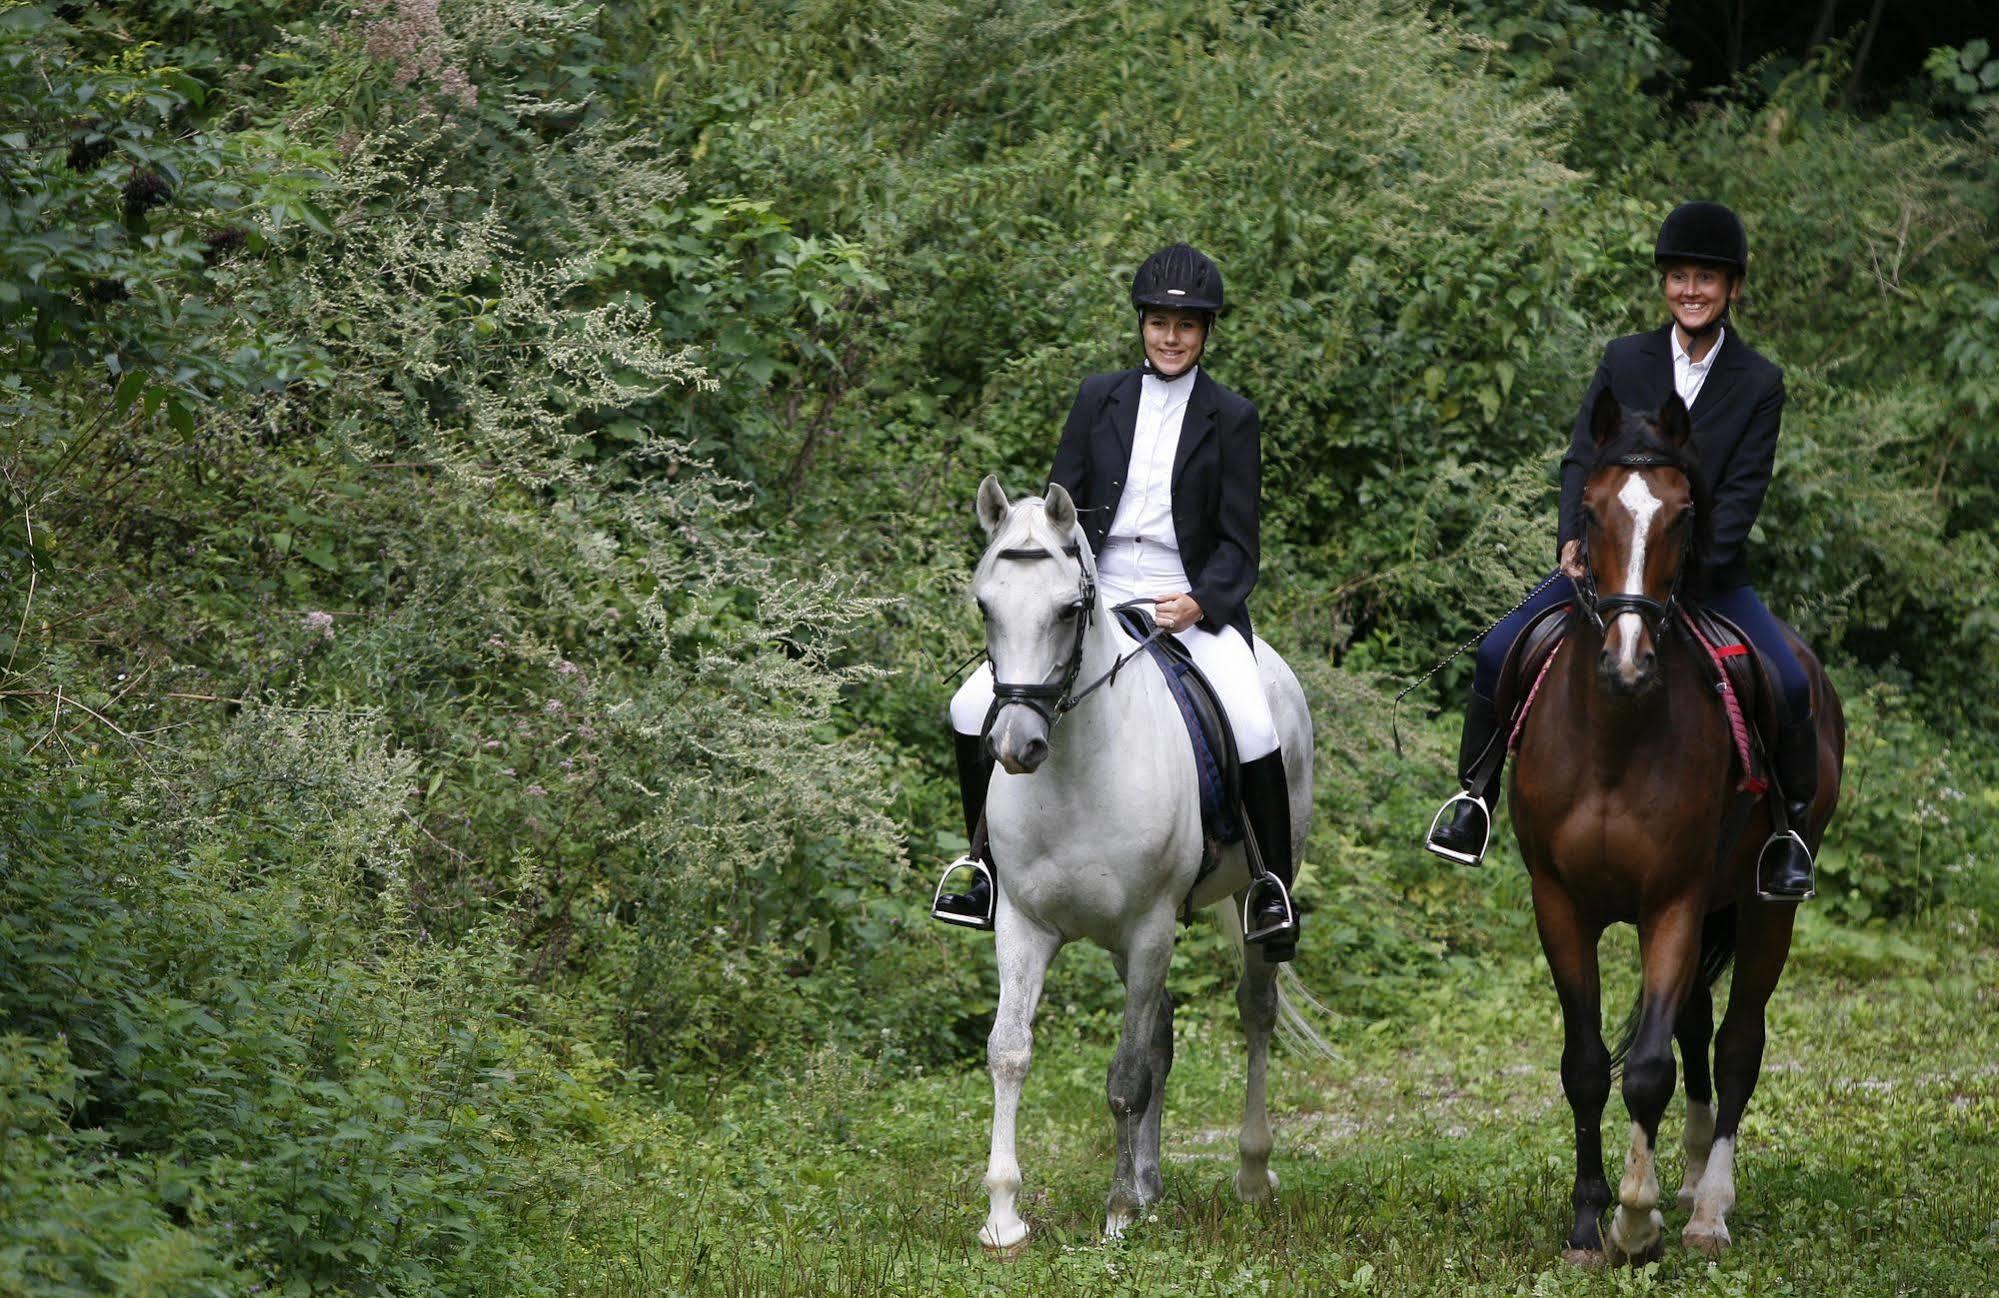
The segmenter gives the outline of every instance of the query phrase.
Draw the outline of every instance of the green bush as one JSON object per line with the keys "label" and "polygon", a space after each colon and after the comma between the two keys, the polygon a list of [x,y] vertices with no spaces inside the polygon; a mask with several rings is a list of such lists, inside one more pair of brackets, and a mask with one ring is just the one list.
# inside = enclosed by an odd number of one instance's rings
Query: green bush
{"label": "green bush", "polygon": [[1820,858],[1821,886],[1837,913],[1860,922],[1934,910],[1946,902],[1989,902],[1999,863],[1999,797],[1976,757],[1960,754],[1936,736],[1904,691],[1880,681],[1845,699],[1848,743],[1839,807]]}

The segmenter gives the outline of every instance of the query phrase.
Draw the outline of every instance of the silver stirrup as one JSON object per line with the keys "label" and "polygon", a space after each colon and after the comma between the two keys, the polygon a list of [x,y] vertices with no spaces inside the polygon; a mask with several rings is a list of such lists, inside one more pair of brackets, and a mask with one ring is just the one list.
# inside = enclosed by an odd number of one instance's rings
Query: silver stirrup
{"label": "silver stirrup", "polygon": [[[1246,943],[1255,943],[1274,934],[1295,928],[1298,919],[1287,887],[1275,874],[1267,873],[1251,881],[1244,894],[1242,908],[1242,921]],[[1285,918],[1282,924],[1254,932],[1250,931],[1251,916],[1250,904],[1258,895],[1259,889],[1275,888],[1283,901]]]}
{"label": "silver stirrup", "polygon": [[986,879],[991,906],[996,909],[997,897],[996,884],[988,865],[967,854],[951,862],[942,873],[933,896],[932,917],[943,922],[973,928],[982,928],[994,920],[991,912],[982,917],[970,917],[942,910],[941,904],[948,882],[961,869],[969,869]]}
{"label": "silver stirrup", "polygon": [[[1480,863],[1489,845],[1492,832],[1492,811],[1484,805],[1483,801],[1467,791],[1460,791],[1445,803],[1437,813],[1424,840],[1424,847],[1435,855],[1461,864],[1476,865]],[[1440,846],[1435,841],[1436,833],[1455,805],[1464,801],[1476,802],[1484,816],[1485,833],[1477,854],[1468,854]]]}
{"label": "silver stirrup", "polygon": [[[1755,867],[1756,872],[1757,894],[1760,900],[1778,903],[1797,903],[1813,899],[1816,895],[1816,858],[1795,830],[1787,829],[1781,833],[1771,835],[1760,850]],[[1763,871],[1765,858],[1773,848],[1787,840],[1796,842],[1811,863],[1811,879],[1806,892],[1799,894],[1781,894],[1766,892],[1762,886]]]}

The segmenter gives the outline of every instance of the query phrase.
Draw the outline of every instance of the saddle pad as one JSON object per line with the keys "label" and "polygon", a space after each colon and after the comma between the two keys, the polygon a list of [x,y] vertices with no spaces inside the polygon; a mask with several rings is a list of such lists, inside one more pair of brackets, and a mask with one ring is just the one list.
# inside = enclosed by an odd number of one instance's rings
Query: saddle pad
{"label": "saddle pad", "polygon": [[[1195,760],[1203,825],[1206,836],[1222,844],[1241,840],[1242,828],[1238,818],[1236,759],[1232,735],[1222,708],[1211,686],[1178,640],[1165,636],[1146,644],[1147,654],[1160,669],[1186,725]],[[1154,628],[1141,610],[1120,608],[1116,611],[1127,632],[1143,642]]]}
{"label": "saddle pad", "polygon": [[1716,688],[1723,699],[1743,776],[1737,789],[1759,797],[1769,789],[1768,772],[1758,758],[1770,747],[1753,743],[1752,721],[1762,721],[1758,728],[1766,735],[1774,734],[1774,717],[1762,718],[1759,703],[1768,704],[1776,698],[1776,685],[1763,686],[1760,657],[1747,637],[1728,619],[1703,607],[1691,612],[1682,607],[1681,614],[1688,631],[1712,666]]}
{"label": "saddle pad", "polygon": [[[1768,747],[1754,743],[1750,719],[1758,717],[1758,702],[1766,703],[1772,696],[1771,688],[1764,686],[1754,652],[1746,637],[1726,619],[1703,608],[1697,615],[1682,608],[1683,630],[1699,650],[1727,715],[1732,746],[1743,775],[1737,789],[1760,797],[1768,788],[1767,769],[1761,755]],[[1511,708],[1507,752],[1517,752],[1530,710],[1554,661],[1554,651],[1567,636],[1566,603],[1537,620],[1530,630],[1539,634],[1530,648],[1526,633],[1507,663],[1502,693]]]}

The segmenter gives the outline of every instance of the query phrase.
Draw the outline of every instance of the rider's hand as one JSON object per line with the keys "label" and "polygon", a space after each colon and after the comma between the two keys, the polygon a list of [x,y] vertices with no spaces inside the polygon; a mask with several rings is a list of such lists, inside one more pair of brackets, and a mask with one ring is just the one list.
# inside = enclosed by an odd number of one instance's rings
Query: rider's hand
{"label": "rider's hand", "polygon": [[1176,633],[1198,623],[1205,616],[1200,606],[1189,594],[1179,593],[1155,600],[1155,618],[1159,625],[1169,632]]}
{"label": "rider's hand", "polygon": [[1563,544],[1560,559],[1560,567],[1567,576],[1578,581],[1585,579],[1588,574],[1582,560],[1582,544],[1580,539],[1571,539]]}

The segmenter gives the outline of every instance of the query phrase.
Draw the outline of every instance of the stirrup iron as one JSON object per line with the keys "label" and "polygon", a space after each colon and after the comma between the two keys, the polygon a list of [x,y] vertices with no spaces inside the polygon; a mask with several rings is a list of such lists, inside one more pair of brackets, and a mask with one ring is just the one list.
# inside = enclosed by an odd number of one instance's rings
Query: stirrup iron
{"label": "stirrup iron", "polygon": [[[1297,915],[1288,888],[1275,874],[1267,872],[1252,880],[1244,895],[1242,909],[1242,919],[1246,944],[1256,944],[1277,935],[1295,931],[1297,927]],[[1259,897],[1259,890],[1274,889],[1283,902],[1285,916],[1282,923],[1251,931],[1250,927],[1253,908]]]}
{"label": "stirrup iron", "polygon": [[[1466,790],[1462,790],[1446,801],[1436,814],[1424,840],[1425,849],[1438,856],[1465,865],[1479,865],[1490,845],[1493,823],[1492,809],[1486,806],[1483,799]],[[1467,801],[1477,804],[1484,818],[1484,836],[1476,854],[1469,854],[1440,845],[1434,840],[1438,830],[1449,818],[1454,807]]]}
{"label": "stirrup iron", "polygon": [[[1816,857],[1794,829],[1787,828],[1771,835],[1759,851],[1755,867],[1756,892],[1759,899],[1766,902],[1793,904],[1815,899],[1816,893]],[[1767,891],[1764,886],[1765,864],[1772,851],[1787,842],[1795,843],[1811,864],[1806,890],[1801,893],[1778,893]]]}
{"label": "stirrup iron", "polygon": [[[930,913],[933,918],[949,924],[983,930],[993,928],[997,899],[996,882],[989,866],[968,853],[949,863],[941,874],[933,896],[933,902]],[[978,917],[964,915],[942,909],[948,883],[962,869],[968,869],[987,882],[989,900],[987,914]]]}

